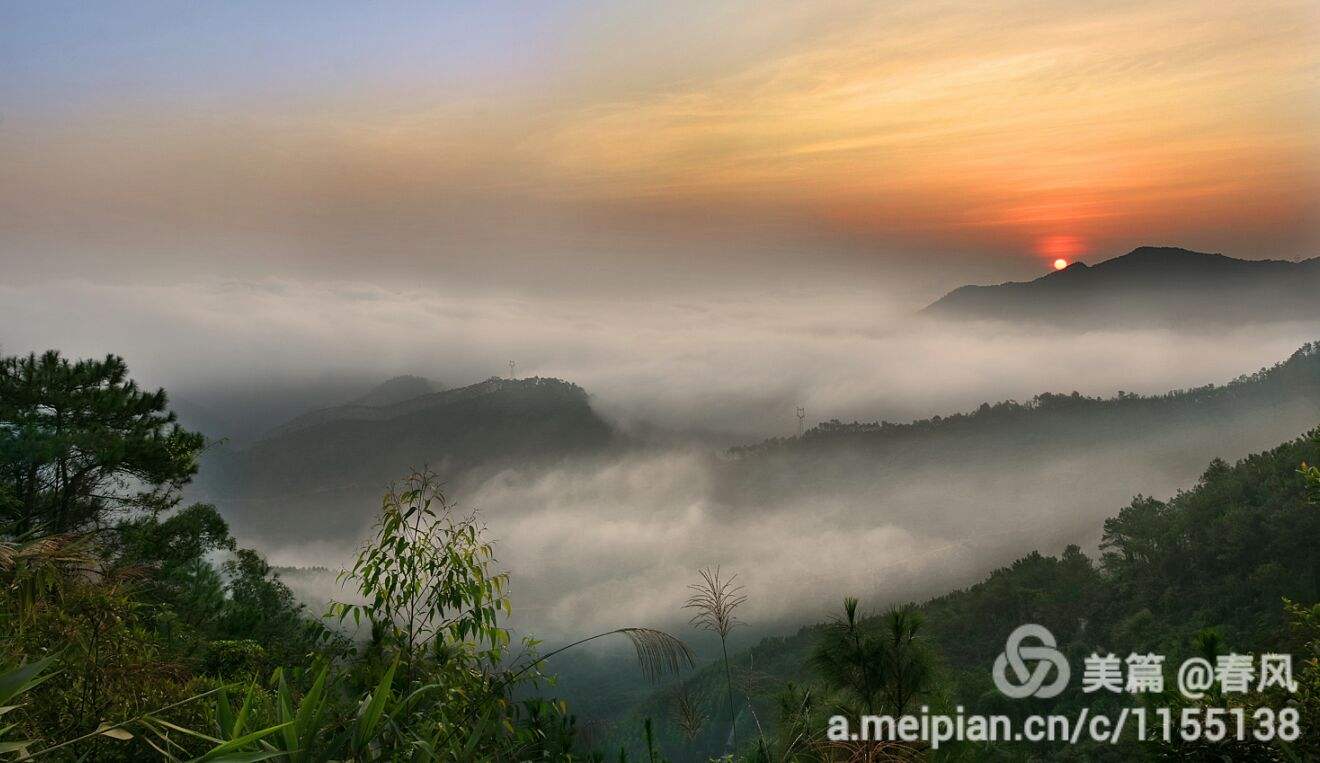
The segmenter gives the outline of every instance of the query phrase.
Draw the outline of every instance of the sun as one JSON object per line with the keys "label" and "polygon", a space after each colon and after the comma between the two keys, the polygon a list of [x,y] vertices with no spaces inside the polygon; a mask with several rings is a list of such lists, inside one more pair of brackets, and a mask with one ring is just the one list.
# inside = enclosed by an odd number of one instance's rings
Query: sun
{"label": "sun", "polygon": [[1035,242],[1035,252],[1047,263],[1052,263],[1055,270],[1062,270],[1067,268],[1075,258],[1083,254],[1087,249],[1086,243],[1081,237],[1074,235],[1049,235],[1038,238]]}

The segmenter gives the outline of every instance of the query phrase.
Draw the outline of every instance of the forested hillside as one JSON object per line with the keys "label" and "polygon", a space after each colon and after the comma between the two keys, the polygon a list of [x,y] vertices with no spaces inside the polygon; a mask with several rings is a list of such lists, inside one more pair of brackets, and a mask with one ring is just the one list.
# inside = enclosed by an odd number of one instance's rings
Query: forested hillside
{"label": "forested hillside", "polygon": [[[808,505],[819,507],[821,520],[865,526],[883,522],[944,541],[1011,542],[1020,529],[1039,541],[1091,543],[1097,522],[1133,493],[1164,493],[1188,482],[1214,457],[1237,458],[1299,435],[1320,418],[1320,344],[1310,342],[1281,363],[1226,383],[1148,396],[1122,392],[1107,398],[1048,392],[1025,402],[984,403],[977,410],[907,423],[830,421],[813,428],[799,438],[781,438],[733,450],[718,466],[718,497],[729,505],[770,512]],[[990,548],[986,557],[999,564],[1022,552],[1019,547],[1009,556]]]}
{"label": "forested hillside", "polygon": [[1088,397],[1077,394],[1043,393],[1026,402],[1008,401],[981,404],[976,410],[906,423],[829,421],[812,428],[801,438],[781,438],[732,449],[732,453],[743,459],[792,453],[807,456],[843,448],[864,448],[869,454],[889,456],[942,449],[951,442],[974,438],[979,441],[996,440],[1008,444],[1029,445],[1043,437],[1060,442],[1087,442],[1131,434],[1138,427],[1158,429],[1215,418],[1305,403],[1320,404],[1320,342],[1303,345],[1292,356],[1272,366],[1219,385],[1213,384],[1155,395],[1142,395],[1120,392],[1113,398]]}
{"label": "forested hillside", "polygon": [[[1023,623],[1040,623],[1051,630],[1074,666],[1091,653],[1163,653],[1171,666],[1188,656],[1273,652],[1296,654],[1299,668],[1310,658],[1297,700],[1311,713],[1304,716],[1306,745],[1290,749],[1300,759],[1320,753],[1315,743],[1320,674],[1314,659],[1320,643],[1320,470],[1306,465],[1320,463],[1320,430],[1232,465],[1214,460],[1194,486],[1164,500],[1139,495],[1105,522],[1098,554],[1070,546],[1057,556],[1032,553],[993,573],[976,585],[926,601],[909,613],[920,624],[907,648],[931,670],[914,690],[915,700],[945,709],[961,704],[970,712],[1025,713],[1098,711],[1128,698],[1082,695],[1075,676],[1069,691],[1054,700],[1009,701],[991,686],[990,669],[1009,632]],[[838,625],[806,627],[792,637],[768,639],[732,659],[739,734],[750,749],[764,744],[771,759],[816,760],[829,713],[859,701],[854,686],[827,669]],[[653,697],[620,722],[620,737],[638,746],[641,717],[656,718],[664,751],[676,760],[703,760],[726,749],[730,719],[723,703],[724,669],[718,664]],[[1193,756],[1216,748],[1126,743],[1113,747],[1055,748],[1051,756],[1117,760]],[[940,754],[994,759],[1033,751],[1033,747],[965,745]],[[855,628],[866,638],[880,638],[894,623],[893,611],[860,617]],[[691,700],[700,703],[701,733],[685,740],[682,708]],[[1282,748],[1243,744],[1233,759],[1283,759]],[[1249,707],[1265,703],[1279,708],[1288,697],[1250,695],[1234,700]],[[1167,706],[1181,702],[1172,688],[1153,702]],[[865,591],[835,591],[842,605],[844,595]]]}
{"label": "forested hillside", "polygon": [[[495,566],[491,541],[475,515],[450,505],[432,471],[407,472],[360,510],[372,525],[358,555],[343,573],[345,601],[332,601],[328,613],[306,610],[258,551],[240,547],[214,505],[183,503],[181,490],[197,473],[204,437],[178,426],[164,390],[140,390],[120,357],[72,362],[53,352],[0,359],[0,717],[0,758],[59,760],[354,761],[562,760],[586,754],[566,707],[539,698],[543,662],[533,638],[516,645],[501,623],[511,613],[507,576]],[[529,379],[475,394],[487,420],[525,416],[545,397],[582,409],[582,391],[561,383]],[[640,668],[650,676],[673,672],[692,661],[685,644],[660,630],[630,627],[583,637],[625,639],[635,644]],[[334,446],[317,452],[331,459]]]}
{"label": "forested hillside", "polygon": [[543,465],[577,454],[599,452],[617,439],[611,427],[591,409],[586,391],[576,385],[554,379],[535,378],[514,380],[494,378],[466,387],[421,395],[383,406],[354,405],[312,413],[276,428],[268,437],[242,450],[216,448],[205,454],[197,488],[198,497],[225,505],[226,516],[239,534],[277,542],[305,538],[306,523],[314,522],[316,539],[355,540],[366,526],[362,506],[370,506],[402,469],[428,467],[445,475],[450,490],[459,490],[504,467]]}

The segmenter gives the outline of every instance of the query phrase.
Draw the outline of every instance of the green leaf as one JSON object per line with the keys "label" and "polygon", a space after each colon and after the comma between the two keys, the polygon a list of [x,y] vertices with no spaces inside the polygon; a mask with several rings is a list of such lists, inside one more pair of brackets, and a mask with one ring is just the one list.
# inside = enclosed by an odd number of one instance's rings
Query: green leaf
{"label": "green leaf", "polygon": [[51,678],[54,674],[41,675],[54,661],[58,655],[51,655],[40,660],[22,665],[15,669],[0,674],[0,703],[6,703],[12,698]]}
{"label": "green leaf", "polygon": [[399,662],[397,658],[385,673],[359,718],[354,739],[354,749],[361,750],[373,738],[387,702],[392,693],[392,682]]}
{"label": "green leaf", "polygon": [[251,710],[253,697],[255,689],[255,683],[249,685],[249,688],[245,696],[244,702],[239,711],[238,715],[235,719],[229,737],[233,738],[241,735],[246,726],[246,722]]}
{"label": "green leaf", "polygon": [[320,730],[320,724],[324,703],[325,689],[330,666],[325,665],[320,670],[312,686],[304,696],[299,705],[292,732],[296,739],[295,747],[303,751],[309,750],[313,745]]}
{"label": "green leaf", "polygon": [[280,750],[263,751],[236,753],[215,758],[208,758],[206,763],[256,763],[277,758],[283,757],[287,754]]}
{"label": "green leaf", "polygon": [[181,726],[166,720],[152,716],[142,716],[141,721],[163,738],[167,737],[157,729],[153,728],[155,724],[177,731],[185,735],[200,739],[213,744],[218,744],[224,741]]}
{"label": "green leaf", "polygon": [[[192,762],[195,763],[239,760],[230,756],[236,753],[242,752],[243,748],[277,732],[282,732],[289,727],[291,723],[284,723],[250,733],[238,738],[222,743]],[[260,758],[250,758],[250,760],[264,760],[268,757],[280,756],[292,751],[271,751],[259,753],[268,756]]]}
{"label": "green leaf", "polygon": [[216,705],[216,713],[220,736],[226,739],[231,739],[234,735],[233,731],[235,722],[232,709],[229,702],[227,693],[222,686],[218,694]]}

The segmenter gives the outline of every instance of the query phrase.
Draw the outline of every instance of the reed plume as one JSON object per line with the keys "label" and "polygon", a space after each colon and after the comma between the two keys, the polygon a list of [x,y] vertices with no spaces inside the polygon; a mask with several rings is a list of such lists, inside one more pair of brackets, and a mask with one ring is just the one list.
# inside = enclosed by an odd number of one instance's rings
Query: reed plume
{"label": "reed plume", "polygon": [[726,676],[726,684],[730,717],[730,739],[733,749],[737,750],[736,719],[733,696],[733,683],[727,648],[727,636],[740,621],[734,616],[734,610],[747,600],[743,587],[736,583],[736,574],[722,580],[720,567],[708,567],[697,571],[702,581],[688,586],[692,593],[684,605],[685,609],[696,610],[689,623],[698,628],[713,631],[720,637]]}

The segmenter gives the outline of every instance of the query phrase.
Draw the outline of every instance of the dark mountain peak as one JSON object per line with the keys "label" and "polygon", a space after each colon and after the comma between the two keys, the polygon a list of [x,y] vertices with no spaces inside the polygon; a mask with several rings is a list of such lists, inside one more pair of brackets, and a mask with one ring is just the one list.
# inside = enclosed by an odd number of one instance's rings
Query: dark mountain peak
{"label": "dark mountain peak", "polygon": [[557,399],[587,404],[587,392],[575,384],[554,378],[532,377],[513,379],[495,377],[459,388],[437,389],[419,394],[411,394],[423,388],[421,383],[435,387],[434,383],[420,377],[397,377],[375,388],[371,393],[348,404],[315,410],[297,417],[268,432],[264,439],[271,440],[299,431],[333,422],[346,421],[383,421],[415,415],[439,407],[488,396],[502,397],[521,405],[549,404]]}
{"label": "dark mountain peak", "polygon": [[1042,281],[1049,279],[1055,282],[1085,277],[1086,271],[1090,270],[1091,267],[1080,261],[1076,261],[1071,263],[1066,267],[1060,270],[1053,271],[1035,280]]}
{"label": "dark mountain peak", "polygon": [[1178,257],[1223,257],[1224,255],[1217,253],[1205,253],[1187,249],[1181,247],[1144,245],[1136,248],[1126,254],[1112,259],[1119,260],[1126,258]]}
{"label": "dark mountain peak", "polygon": [[1041,322],[1057,325],[1185,326],[1195,328],[1233,323],[1320,319],[1320,301],[1313,296],[1320,290],[1320,259],[1297,262],[1278,260],[1247,260],[1171,246],[1142,246],[1089,267],[1079,262],[1027,282],[1012,282],[991,286],[963,286],[951,292],[925,309],[927,314],[958,318]]}
{"label": "dark mountain peak", "polygon": [[442,390],[444,386],[423,377],[411,375],[401,375],[392,378],[378,385],[366,394],[352,401],[348,405],[375,407],[388,406]]}
{"label": "dark mountain peak", "polygon": [[207,482],[197,486],[201,493],[224,503],[234,531],[285,540],[302,531],[303,523],[287,521],[289,516],[315,517],[318,532],[325,536],[354,537],[362,531],[364,512],[379,504],[380,490],[413,468],[429,467],[442,475],[447,487],[463,493],[506,469],[526,473],[567,459],[614,452],[625,443],[610,424],[595,412],[583,387],[559,379],[531,377],[519,379],[493,378],[463,387],[430,393],[387,406],[350,405],[308,413],[272,431],[266,438],[240,450],[213,453],[203,473]]}
{"label": "dark mountain peak", "polygon": [[1097,266],[1110,270],[1130,268],[1182,268],[1193,270],[1209,267],[1243,264],[1250,266],[1250,261],[1232,258],[1219,253],[1209,253],[1194,251],[1179,247],[1141,246],[1125,254],[1102,262]]}
{"label": "dark mountain peak", "polygon": [[543,406],[572,405],[589,406],[589,396],[584,388],[574,383],[553,377],[540,377],[534,376],[515,379],[503,377],[493,377],[467,387],[437,393],[397,407],[401,409],[412,406],[427,407],[436,404],[481,397],[488,397],[499,400],[501,404],[538,408]]}

